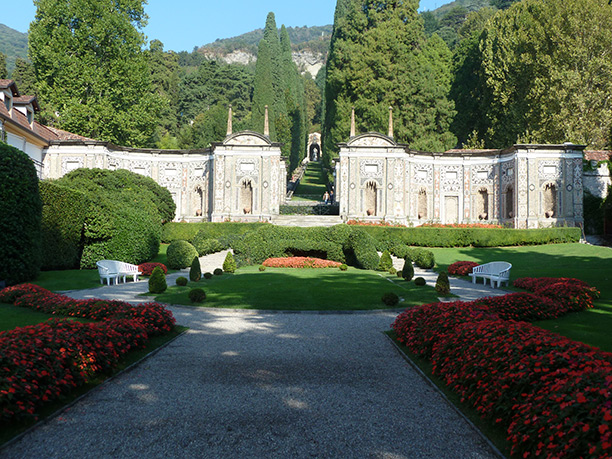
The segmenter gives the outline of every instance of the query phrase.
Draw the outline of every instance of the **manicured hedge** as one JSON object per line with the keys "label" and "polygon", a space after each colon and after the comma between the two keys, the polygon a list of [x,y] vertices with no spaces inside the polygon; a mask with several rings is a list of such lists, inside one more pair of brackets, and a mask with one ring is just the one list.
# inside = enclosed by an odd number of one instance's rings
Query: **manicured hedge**
{"label": "manicured hedge", "polygon": [[197,234],[201,233],[201,239],[218,239],[224,236],[241,235],[259,228],[263,226],[272,226],[267,223],[249,223],[227,222],[212,223],[212,222],[191,223],[183,222],[169,222],[164,225],[162,236],[163,243],[170,243],[175,240],[185,240],[192,243]]}
{"label": "manicured hedge", "polygon": [[191,266],[194,259],[198,257],[197,251],[193,245],[186,241],[178,240],[173,242],[168,246],[166,254],[168,267],[172,269],[183,269]]}
{"label": "manicured hedge", "polygon": [[[583,283],[570,283],[574,292],[588,296],[590,301],[567,297],[567,291],[546,290],[547,297],[532,293],[520,293],[470,302],[435,303],[408,309],[397,318],[393,325],[399,341],[403,343],[414,353],[433,362],[433,373],[441,377],[449,387],[483,416],[505,428],[512,446],[512,455],[518,457],[609,457],[612,449],[609,425],[612,420],[612,407],[610,403],[610,387],[612,383],[612,353],[607,353],[520,321],[562,316],[570,311],[566,306],[580,304],[583,309],[590,307],[597,292]],[[568,284],[567,279],[556,282],[548,280],[547,285]],[[566,304],[559,306],[559,298]]]}
{"label": "manicured hedge", "polygon": [[39,193],[37,173],[33,163],[27,155],[16,148],[0,142],[0,281],[5,281],[9,285],[33,279],[38,275],[41,265],[40,249],[41,245],[41,219],[42,205]]}
{"label": "manicured hedge", "polygon": [[162,221],[170,215],[171,205],[168,201],[167,191],[157,190],[158,185],[150,182],[137,174],[124,170],[112,171],[97,169],[78,169],[57,180],[57,184],[79,190],[87,195],[92,204],[85,223],[84,246],[80,264],[81,268],[94,268],[96,262],[102,259],[113,259],[138,264],[150,260],[158,253],[160,242]]}
{"label": "manicured hedge", "polygon": [[43,270],[51,270],[74,269],[79,267],[84,244],[83,234],[86,220],[91,208],[92,204],[85,193],[62,186],[50,181],[43,181],[38,184],[43,205],[42,212],[42,239],[41,250]]}

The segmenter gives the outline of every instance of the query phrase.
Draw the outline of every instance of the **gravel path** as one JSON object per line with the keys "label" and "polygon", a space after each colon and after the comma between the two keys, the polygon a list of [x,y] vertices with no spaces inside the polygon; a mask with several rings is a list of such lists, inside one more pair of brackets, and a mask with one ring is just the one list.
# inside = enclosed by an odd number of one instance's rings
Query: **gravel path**
{"label": "gravel path", "polygon": [[[171,307],[178,323],[190,327],[189,331],[132,370],[117,377],[92,392],[59,416],[40,426],[0,452],[2,458],[146,458],[177,457],[219,458],[230,457],[276,458],[299,457],[446,458],[486,458],[497,457],[492,449],[454,410],[399,354],[383,334],[394,320],[396,313],[326,314],[310,313],[292,314]],[[88,291],[102,293],[105,287]]]}

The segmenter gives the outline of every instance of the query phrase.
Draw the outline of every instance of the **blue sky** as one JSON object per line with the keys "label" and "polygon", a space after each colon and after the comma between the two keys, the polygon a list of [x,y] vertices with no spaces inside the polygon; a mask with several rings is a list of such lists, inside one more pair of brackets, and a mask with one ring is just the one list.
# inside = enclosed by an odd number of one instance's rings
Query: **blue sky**
{"label": "blue sky", "polygon": [[[150,21],[144,31],[149,40],[158,39],[164,43],[166,50],[191,51],[194,46],[200,46],[214,41],[219,38],[229,38],[264,26],[268,12],[274,11],[278,26],[284,24],[288,26],[320,26],[332,23],[336,0],[313,0],[297,2],[284,0],[255,1],[251,0],[231,0],[226,2],[222,0],[149,0],[145,8]],[[34,18],[36,11],[32,1],[28,0],[11,1],[2,6],[2,16],[0,22],[21,32],[27,32],[30,23]],[[434,9],[452,0],[421,0],[421,10]]]}

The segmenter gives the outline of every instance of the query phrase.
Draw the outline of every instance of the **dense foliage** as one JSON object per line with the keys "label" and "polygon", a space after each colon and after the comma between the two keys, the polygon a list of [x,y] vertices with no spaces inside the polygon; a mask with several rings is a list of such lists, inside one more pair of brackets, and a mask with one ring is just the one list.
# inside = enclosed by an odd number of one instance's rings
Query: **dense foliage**
{"label": "dense foliage", "polygon": [[150,260],[158,253],[160,243],[162,218],[173,218],[175,206],[168,190],[155,183],[152,179],[124,170],[113,171],[96,169],[76,169],[55,182],[56,184],[82,191],[92,203],[85,222],[83,252],[80,264],[82,268],[92,268],[100,259],[112,259],[137,264]]}
{"label": "dense foliage", "polygon": [[195,256],[192,261],[189,273],[189,278],[192,282],[196,282],[200,280],[202,276],[200,261],[198,256]]}
{"label": "dense foliage", "polygon": [[233,273],[235,272],[237,267],[233,256],[231,252],[228,252],[224,260],[222,267],[223,271],[229,273]]}
{"label": "dense foliage", "polygon": [[84,240],[85,223],[92,209],[92,203],[84,192],[65,187],[51,181],[44,181],[39,184],[40,194],[42,201],[42,242],[41,246],[42,270],[75,269],[79,267],[85,241]]}
{"label": "dense foliage", "polygon": [[167,289],[167,284],[165,274],[160,267],[155,267],[153,270],[148,282],[148,288],[149,292],[157,294],[162,293]]}
{"label": "dense foliage", "polygon": [[180,240],[176,240],[169,245],[166,252],[167,258],[167,266],[172,269],[183,269],[191,266],[194,259],[198,257],[198,254],[193,245],[186,241]]}
{"label": "dense foliage", "polygon": [[41,219],[42,205],[39,193],[37,172],[34,165],[28,156],[21,151],[0,141],[0,281],[6,281],[8,285],[33,279],[37,276],[41,266],[40,250],[41,246]]}

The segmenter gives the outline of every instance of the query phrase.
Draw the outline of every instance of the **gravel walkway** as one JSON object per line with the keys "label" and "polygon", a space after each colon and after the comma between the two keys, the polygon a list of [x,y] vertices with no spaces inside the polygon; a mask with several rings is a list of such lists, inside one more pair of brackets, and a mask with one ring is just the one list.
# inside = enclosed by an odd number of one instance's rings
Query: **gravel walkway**
{"label": "gravel walkway", "polygon": [[132,370],[117,377],[92,392],[59,416],[40,426],[0,453],[2,458],[133,458],[189,457],[215,458],[234,457],[273,458],[304,457],[441,458],[486,458],[497,457],[488,445],[454,410],[398,353],[382,332],[388,329],[397,314],[386,312],[359,314],[287,314],[171,307],[178,323],[190,327],[189,331]]}

